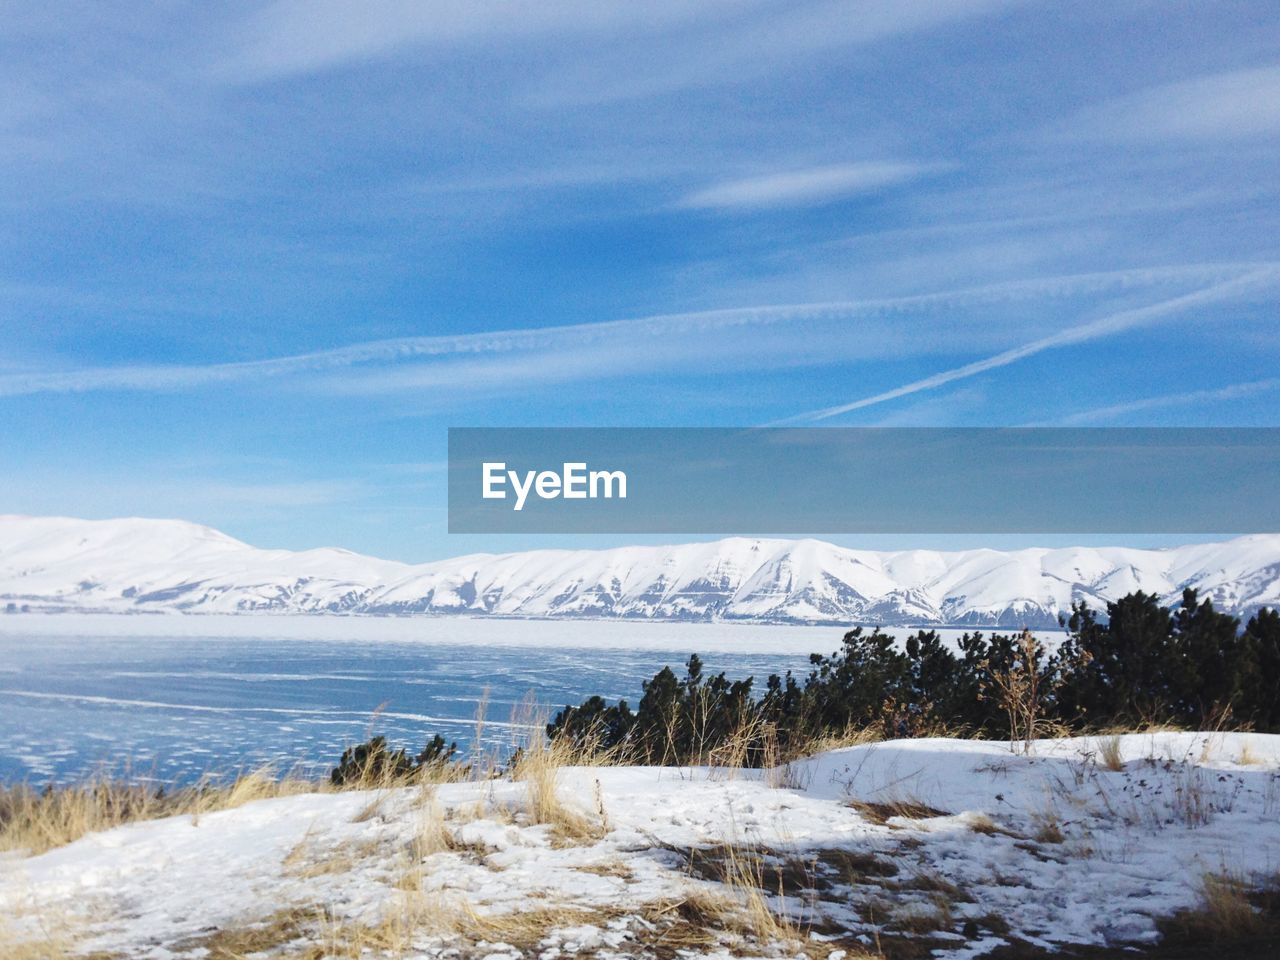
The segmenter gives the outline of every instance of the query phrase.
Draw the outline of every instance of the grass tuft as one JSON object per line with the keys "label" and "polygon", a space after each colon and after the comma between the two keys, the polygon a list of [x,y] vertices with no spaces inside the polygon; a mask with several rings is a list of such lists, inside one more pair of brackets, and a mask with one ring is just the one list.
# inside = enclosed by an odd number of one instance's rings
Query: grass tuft
{"label": "grass tuft", "polygon": [[278,778],[269,767],[238,776],[227,784],[207,782],[168,793],[149,786],[101,777],[75,785],[51,787],[39,792],[24,784],[13,787],[0,786],[0,851],[22,851],[32,856],[75,841],[84,835],[140,821],[184,815],[197,819],[215,811],[235,808],[257,800],[325,790],[321,783],[290,776]]}
{"label": "grass tuft", "polygon": [[1121,739],[1119,735],[1113,735],[1099,739],[1099,757],[1103,767],[1114,772],[1121,772],[1124,768],[1124,764],[1121,747]]}
{"label": "grass tuft", "polygon": [[568,843],[592,842],[601,839],[608,831],[608,820],[600,790],[595,791],[594,804],[596,808],[594,817],[562,800],[558,784],[561,772],[567,766],[605,765],[617,759],[610,753],[601,754],[596,750],[563,739],[549,740],[545,735],[545,717],[539,715],[535,704],[528,699],[519,717],[513,716],[513,728],[527,730],[527,740],[517,746],[515,763],[511,772],[512,779],[527,784],[527,814],[532,823],[549,825],[558,839]]}
{"label": "grass tuft", "polygon": [[[1198,902],[1194,908],[1180,911],[1161,925],[1166,941],[1174,943],[1222,945],[1248,943],[1280,936],[1280,925],[1277,921],[1277,897],[1274,889],[1257,890],[1241,875],[1226,873],[1206,873],[1200,879]],[[1259,901],[1266,909],[1258,909],[1253,900]]]}

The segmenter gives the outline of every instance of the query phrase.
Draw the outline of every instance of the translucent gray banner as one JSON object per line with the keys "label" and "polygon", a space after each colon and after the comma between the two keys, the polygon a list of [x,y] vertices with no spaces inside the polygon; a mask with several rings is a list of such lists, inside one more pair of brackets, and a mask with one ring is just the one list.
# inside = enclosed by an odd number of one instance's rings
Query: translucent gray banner
{"label": "translucent gray banner", "polygon": [[456,428],[449,431],[449,529],[451,533],[800,534],[873,533],[1238,533],[1280,531],[1280,428],[760,428]]}

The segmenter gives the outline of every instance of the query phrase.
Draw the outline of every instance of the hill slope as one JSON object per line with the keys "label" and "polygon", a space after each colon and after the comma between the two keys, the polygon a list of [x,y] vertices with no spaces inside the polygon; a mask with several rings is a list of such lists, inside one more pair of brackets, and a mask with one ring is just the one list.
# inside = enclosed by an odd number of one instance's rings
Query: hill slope
{"label": "hill slope", "polygon": [[[595,766],[558,769],[555,805],[538,802],[528,783],[501,778],[443,784],[425,796],[418,787],[284,796],[221,810],[125,824],[38,855],[5,854],[0,903],[12,933],[0,928],[0,956],[67,957],[55,935],[84,955],[174,960],[249,955],[498,958],[808,957],[823,960],[881,957],[1160,957],[1275,958],[1276,917],[1251,914],[1241,892],[1274,888],[1280,821],[1274,814],[1275,779],[1280,773],[1280,736],[1226,733],[1155,733],[1037,741],[1033,755],[1011,754],[1008,742],[934,739],[877,743],[824,753],[773,771]],[[1196,918],[1214,939],[1203,950],[1156,949],[1163,923],[1217,891],[1218,911]],[[1224,871],[1216,886],[1204,879],[1206,871]],[[1108,741],[1113,763],[1097,760]]]}

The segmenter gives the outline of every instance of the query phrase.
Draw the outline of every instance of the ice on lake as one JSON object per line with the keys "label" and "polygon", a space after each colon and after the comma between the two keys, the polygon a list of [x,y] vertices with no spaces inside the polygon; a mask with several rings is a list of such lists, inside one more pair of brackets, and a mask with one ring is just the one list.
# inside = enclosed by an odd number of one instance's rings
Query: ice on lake
{"label": "ice on lake", "polygon": [[666,664],[679,670],[691,652],[700,653],[712,673],[724,670],[733,677],[807,671],[809,652],[830,652],[838,648],[843,628],[762,625],[506,620],[475,618],[374,619],[329,617],[16,615],[0,617],[0,782],[71,780],[100,769],[172,781],[270,764],[319,772],[331,767],[345,746],[378,734],[414,750],[435,732],[468,748],[474,739],[477,705],[486,698],[484,737],[487,746],[508,747],[528,696],[549,712],[594,694],[637,702],[644,681]]}

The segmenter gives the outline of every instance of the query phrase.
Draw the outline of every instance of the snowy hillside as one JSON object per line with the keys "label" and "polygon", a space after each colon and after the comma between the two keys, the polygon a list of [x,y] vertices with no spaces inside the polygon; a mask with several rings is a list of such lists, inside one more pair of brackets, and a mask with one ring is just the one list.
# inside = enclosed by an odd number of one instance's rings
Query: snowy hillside
{"label": "snowy hillside", "polygon": [[553,816],[530,783],[503,779],[420,788],[290,796],[209,813],[133,823],[34,856],[0,853],[0,911],[11,920],[7,957],[91,956],[170,960],[216,957],[545,958],[807,957],[813,960],[1010,957],[1069,956],[1114,956],[1207,927],[1215,951],[1158,956],[1275,957],[1274,918],[1253,911],[1244,894],[1274,881],[1280,828],[1275,809],[1280,737],[1248,734],[1155,733],[1038,742],[1031,756],[1012,753],[1007,743],[937,739],[880,743],[833,751],[772,771],[612,767],[564,768],[557,773]]}
{"label": "snowy hillside", "polygon": [[1261,606],[1280,606],[1280,534],[1266,534],[1163,550],[1112,548],[877,552],[842,548],[817,540],[729,539],[709,543],[602,550],[543,550],[501,555],[481,554],[417,565],[385,561],[333,548],[298,552],[257,549],[206,527],[178,521],[131,519],[102,521],[4,516],[0,518],[0,610],[239,613],[258,612],[393,615],[441,614],[776,622],[1048,626],[1081,599],[1095,606],[1140,589],[1174,603],[1188,585],[1226,611],[1248,617]]}

